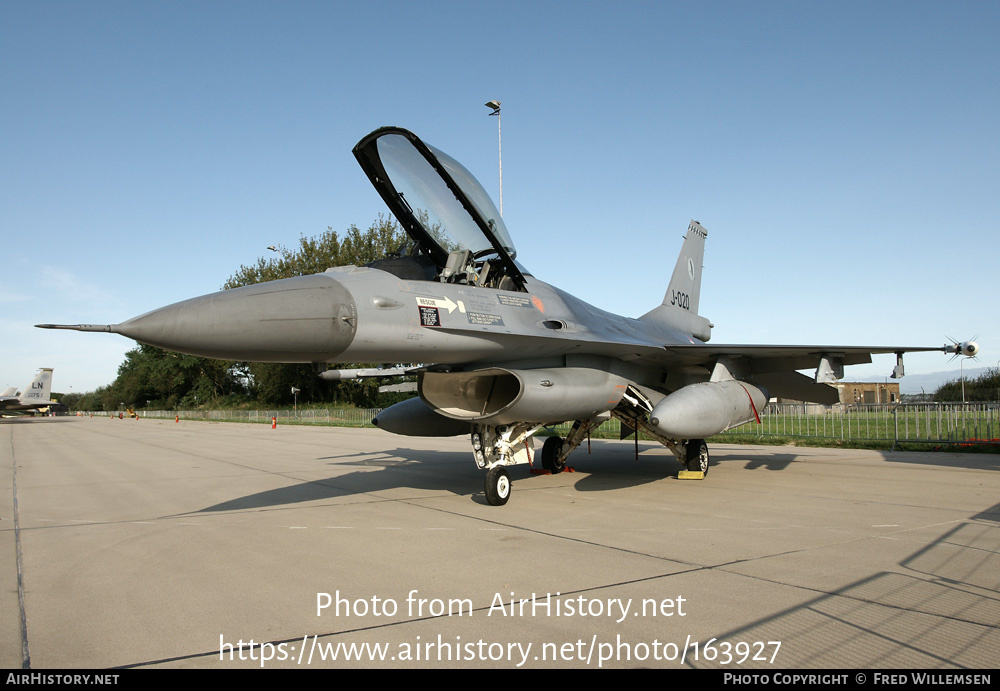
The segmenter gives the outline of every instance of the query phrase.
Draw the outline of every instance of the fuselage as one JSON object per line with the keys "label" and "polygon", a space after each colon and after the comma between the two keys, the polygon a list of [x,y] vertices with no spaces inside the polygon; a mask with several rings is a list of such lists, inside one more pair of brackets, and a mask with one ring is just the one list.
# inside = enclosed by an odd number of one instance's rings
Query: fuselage
{"label": "fuselage", "polygon": [[530,276],[523,292],[419,280],[406,280],[376,268],[347,266],[328,270],[322,274],[291,278],[214,293],[170,305],[110,327],[110,331],[162,348],[201,356],[234,360],[319,363],[394,362],[461,364],[527,361],[571,355],[617,356],[632,346],[641,350],[676,343],[692,343],[691,337],[665,325],[623,317],[606,312]]}

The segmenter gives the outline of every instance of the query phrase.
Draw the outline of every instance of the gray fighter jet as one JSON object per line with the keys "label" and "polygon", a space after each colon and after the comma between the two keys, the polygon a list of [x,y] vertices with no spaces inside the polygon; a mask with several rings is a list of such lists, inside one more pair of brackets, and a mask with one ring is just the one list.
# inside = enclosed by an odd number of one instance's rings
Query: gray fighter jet
{"label": "gray fighter jet", "polygon": [[[974,343],[940,347],[864,347],[759,345],[708,345],[712,324],[698,312],[706,229],[692,220],[662,303],[637,319],[605,312],[537,279],[517,261],[514,244],[490,197],[472,174],[455,160],[404,129],[387,126],[364,137],[353,150],[360,165],[408,235],[408,245],[397,255],[362,266],[335,267],[321,274],[286,279],[224,291],[180,302],[115,325],[44,325],[40,327],[116,333],[169,350],[232,360],[315,364],[320,372],[330,363],[375,362],[425,364],[390,371],[416,374],[419,396],[390,407],[373,421],[378,427],[398,434],[424,436],[470,435],[475,463],[486,472],[485,494],[490,505],[506,504],[511,488],[506,466],[535,462],[552,472],[561,472],[568,457],[594,428],[611,417],[662,442],[687,469],[707,473],[710,459],[704,438],[759,417],[771,394],[827,404],[837,401],[837,393],[828,383],[840,378],[846,365],[871,362],[872,353],[896,353],[895,377],[903,375],[902,354],[908,351],[978,351]],[[537,455],[533,436],[549,425],[574,422],[566,438],[548,436]],[[328,378],[385,374],[332,370]],[[812,378],[796,371],[815,368]]]}
{"label": "gray fighter jet", "polygon": [[16,391],[12,392],[8,389],[0,396],[0,413],[8,412],[32,411],[47,408],[57,403],[50,400],[53,368],[41,368],[27,388],[18,395]]}

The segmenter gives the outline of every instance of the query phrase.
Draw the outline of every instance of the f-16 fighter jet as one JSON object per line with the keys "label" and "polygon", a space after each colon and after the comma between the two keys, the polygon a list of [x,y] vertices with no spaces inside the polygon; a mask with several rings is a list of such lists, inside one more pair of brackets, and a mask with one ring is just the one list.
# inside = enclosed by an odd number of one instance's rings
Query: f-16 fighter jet
{"label": "f-16 fighter jet", "polygon": [[[824,403],[837,402],[837,391],[828,384],[843,376],[843,366],[871,362],[871,354],[896,353],[895,376],[901,376],[903,352],[938,350],[974,354],[979,348],[973,342],[942,347],[860,347],[821,345],[709,345],[712,324],[698,312],[706,229],[692,220],[662,302],[637,319],[602,311],[537,278],[518,261],[513,240],[487,192],[465,167],[405,129],[386,126],[364,137],[353,150],[362,168],[410,238],[399,255],[360,266],[333,267],[322,273],[238,288],[186,300],[113,325],[42,325],[38,326],[115,333],[168,350],[230,360],[315,364],[321,372],[328,363],[423,363],[399,370],[416,375],[419,395],[387,409],[372,422],[397,434],[424,436],[469,435],[476,465],[486,471],[485,492],[489,504],[504,505],[512,492],[507,466],[538,462],[551,472],[561,472],[568,458],[594,428],[611,417],[662,442],[688,470],[708,472],[710,460],[705,438],[759,417],[771,395]],[[536,454],[535,435],[550,425],[572,421],[567,437],[548,436]],[[329,377],[378,376],[381,371],[330,370]],[[797,372],[815,367],[812,377]]]}

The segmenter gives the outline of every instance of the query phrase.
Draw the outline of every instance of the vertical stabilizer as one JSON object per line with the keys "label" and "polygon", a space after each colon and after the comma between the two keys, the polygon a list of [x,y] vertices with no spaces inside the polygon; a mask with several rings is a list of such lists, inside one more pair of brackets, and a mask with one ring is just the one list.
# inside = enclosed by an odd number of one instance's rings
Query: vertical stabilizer
{"label": "vertical stabilizer", "polygon": [[704,254],[704,249],[707,232],[698,222],[691,220],[662,305],[672,305],[698,315],[700,291]]}
{"label": "vertical stabilizer", "polygon": [[712,326],[708,320],[698,315],[705,242],[707,231],[696,221],[691,220],[680,253],[661,305],[639,318],[643,320],[664,323],[686,331],[702,341],[709,340]]}
{"label": "vertical stabilizer", "polygon": [[20,395],[18,400],[22,403],[42,403],[50,401],[53,368],[42,368],[28,387]]}

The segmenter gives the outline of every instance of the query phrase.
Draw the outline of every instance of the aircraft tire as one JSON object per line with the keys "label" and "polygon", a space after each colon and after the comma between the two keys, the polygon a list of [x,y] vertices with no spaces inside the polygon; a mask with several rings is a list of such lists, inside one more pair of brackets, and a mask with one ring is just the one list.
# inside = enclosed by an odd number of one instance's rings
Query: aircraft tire
{"label": "aircraft tire", "polygon": [[565,460],[559,463],[558,458],[562,451],[563,443],[563,439],[559,437],[548,437],[545,441],[542,448],[542,464],[543,468],[553,474],[561,473],[565,468]]}
{"label": "aircraft tire", "polygon": [[494,466],[487,471],[485,483],[485,493],[488,504],[495,506],[501,506],[506,504],[509,498],[512,488],[508,473],[504,466]]}
{"label": "aircraft tire", "polygon": [[686,468],[690,471],[699,471],[707,475],[709,470],[710,458],[708,448],[705,440],[696,439],[688,441],[686,453]]}

